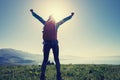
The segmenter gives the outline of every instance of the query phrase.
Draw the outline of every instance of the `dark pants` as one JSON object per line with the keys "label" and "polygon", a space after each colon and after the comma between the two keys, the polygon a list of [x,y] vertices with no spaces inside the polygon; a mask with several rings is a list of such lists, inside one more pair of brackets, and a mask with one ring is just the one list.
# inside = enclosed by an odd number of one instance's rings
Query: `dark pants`
{"label": "dark pants", "polygon": [[60,68],[59,55],[59,50],[58,41],[57,40],[53,41],[49,41],[51,40],[47,41],[44,41],[44,48],[43,46],[44,57],[41,69],[42,73],[41,71],[41,75],[45,75],[45,72],[47,63],[49,56],[50,49],[52,49],[54,55],[54,59],[56,64],[57,75],[60,75]]}

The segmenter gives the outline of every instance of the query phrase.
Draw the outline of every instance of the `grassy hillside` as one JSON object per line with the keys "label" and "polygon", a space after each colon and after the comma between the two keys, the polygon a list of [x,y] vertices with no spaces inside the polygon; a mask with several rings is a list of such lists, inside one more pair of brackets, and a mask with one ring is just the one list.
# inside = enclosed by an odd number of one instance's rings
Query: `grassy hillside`
{"label": "grassy hillside", "polygon": [[[120,80],[120,65],[81,65],[83,64],[79,65],[75,65],[69,64],[71,65],[61,65],[61,69],[62,77],[64,80]],[[39,80],[40,68],[42,66],[34,65],[27,65],[25,66],[0,66],[0,80]],[[53,65],[49,65],[48,67],[47,65],[46,76],[46,80],[56,80],[56,75],[55,66]]]}

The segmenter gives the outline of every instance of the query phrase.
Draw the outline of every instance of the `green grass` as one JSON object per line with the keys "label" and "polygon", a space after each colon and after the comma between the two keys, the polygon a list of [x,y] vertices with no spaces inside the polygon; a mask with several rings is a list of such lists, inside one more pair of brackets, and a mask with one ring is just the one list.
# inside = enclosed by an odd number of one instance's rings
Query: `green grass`
{"label": "green grass", "polygon": [[[71,65],[61,65],[61,74],[63,79],[66,80],[120,80],[120,65],[94,65],[90,64],[86,65],[82,64],[76,65],[69,64]],[[41,71],[40,72],[40,67],[42,66],[34,65],[28,65],[24,66],[0,66],[0,80],[39,80],[39,76]],[[46,74],[46,80],[56,80],[56,70],[54,65],[49,65],[48,67],[47,65]]]}

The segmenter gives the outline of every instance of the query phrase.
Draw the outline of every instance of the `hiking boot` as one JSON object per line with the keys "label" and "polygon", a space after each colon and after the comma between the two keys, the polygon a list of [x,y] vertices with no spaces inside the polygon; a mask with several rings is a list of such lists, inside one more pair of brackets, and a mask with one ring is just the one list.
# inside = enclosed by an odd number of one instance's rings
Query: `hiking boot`
{"label": "hiking boot", "polygon": [[56,76],[57,80],[62,80],[62,79],[61,75],[58,75]]}
{"label": "hiking boot", "polygon": [[41,75],[40,78],[40,80],[45,80],[45,75]]}

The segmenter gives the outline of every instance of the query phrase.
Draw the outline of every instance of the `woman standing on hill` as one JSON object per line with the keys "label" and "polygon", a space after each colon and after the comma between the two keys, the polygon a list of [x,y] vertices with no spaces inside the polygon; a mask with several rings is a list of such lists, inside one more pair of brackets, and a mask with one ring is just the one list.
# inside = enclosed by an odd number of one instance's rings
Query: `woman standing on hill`
{"label": "woman standing on hill", "polygon": [[41,17],[34,12],[33,9],[30,9],[31,12],[33,16],[39,20],[44,26],[43,31],[43,41],[44,39],[43,45],[44,43],[43,49],[44,57],[43,62],[41,68],[41,73],[40,80],[45,80],[45,72],[48,59],[49,55],[50,49],[52,49],[54,55],[54,59],[56,64],[57,76],[56,75],[57,79],[58,80],[62,80],[60,71],[60,67],[59,54],[59,49],[57,37],[57,31],[60,25],[72,18],[72,16],[75,14],[73,12],[67,17],[56,23],[53,17],[51,16],[48,17],[50,18],[46,21]]}

